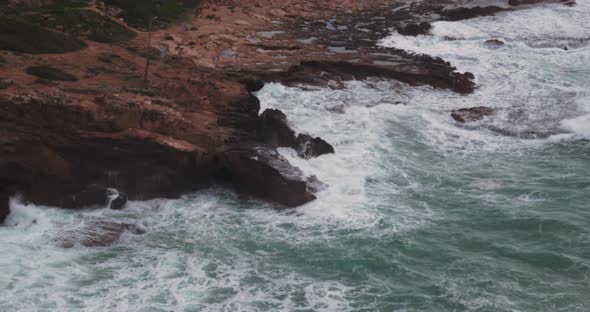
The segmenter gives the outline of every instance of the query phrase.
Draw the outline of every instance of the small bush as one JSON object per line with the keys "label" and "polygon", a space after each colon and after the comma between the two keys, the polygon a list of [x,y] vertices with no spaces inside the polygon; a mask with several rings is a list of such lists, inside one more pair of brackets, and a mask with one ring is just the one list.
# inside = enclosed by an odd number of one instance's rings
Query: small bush
{"label": "small bush", "polygon": [[50,30],[33,24],[18,17],[2,16],[0,19],[0,50],[8,50],[17,52],[33,54],[52,53],[64,53],[78,50],[86,46],[83,42],[76,38],[66,34]]}
{"label": "small bush", "polygon": [[26,69],[26,73],[44,79],[52,81],[66,81],[73,82],[79,80],[74,76],[59,69],[44,65],[40,66],[31,66]]}
{"label": "small bush", "polygon": [[49,28],[58,29],[75,36],[79,36],[84,35],[89,39],[97,42],[110,43],[127,41],[133,38],[136,34],[108,17],[103,16],[93,11],[88,10],[72,9],[66,8],[64,9],[48,10],[43,14],[27,15],[26,19],[32,23],[41,25]]}
{"label": "small bush", "polygon": [[149,20],[150,16],[158,17],[158,19],[154,21],[154,27],[160,27],[181,17],[188,10],[194,7],[202,1],[200,0],[104,0],[103,2],[109,6],[119,8],[123,10],[122,16],[127,23],[136,27],[146,29],[148,28]]}

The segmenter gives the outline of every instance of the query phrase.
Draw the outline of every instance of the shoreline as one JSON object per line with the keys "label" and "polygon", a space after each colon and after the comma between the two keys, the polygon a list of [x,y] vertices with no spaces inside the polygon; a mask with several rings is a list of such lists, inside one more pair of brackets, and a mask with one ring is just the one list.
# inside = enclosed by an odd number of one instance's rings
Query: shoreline
{"label": "shoreline", "polygon": [[[430,23],[438,19],[460,19],[493,14],[518,7],[457,7],[458,1],[444,1],[445,6],[418,2],[408,7],[397,1],[331,1],[320,9],[313,1],[293,0],[289,10],[278,9],[270,0],[260,6],[201,3],[193,15],[153,32],[153,60],[147,85],[141,79],[145,54],[146,32],[138,32],[133,39],[111,43],[97,42],[80,35],[86,46],[74,51],[53,54],[0,51],[0,65],[4,71],[0,93],[0,129],[5,135],[1,138],[0,167],[0,222],[9,214],[8,199],[16,194],[33,203],[72,209],[93,206],[104,207],[111,204],[108,189],[120,191],[120,201],[179,196],[219,180],[231,182],[239,191],[288,206],[298,206],[314,199],[314,193],[326,186],[313,177],[308,177],[273,150],[278,147],[290,147],[300,150],[319,140],[323,141],[311,155],[320,156],[319,150],[330,152],[326,142],[310,133],[308,138],[301,139],[290,129],[282,112],[260,112],[260,103],[252,93],[261,89],[266,82],[339,88],[343,81],[374,77],[399,80],[412,85],[429,85],[465,94],[474,92],[473,74],[457,73],[452,65],[441,59],[375,46],[387,34],[385,30],[394,28],[409,35],[427,34]],[[531,5],[539,1],[509,1],[514,5]],[[43,69],[35,76],[34,67]],[[58,28],[50,34],[62,33]]]}

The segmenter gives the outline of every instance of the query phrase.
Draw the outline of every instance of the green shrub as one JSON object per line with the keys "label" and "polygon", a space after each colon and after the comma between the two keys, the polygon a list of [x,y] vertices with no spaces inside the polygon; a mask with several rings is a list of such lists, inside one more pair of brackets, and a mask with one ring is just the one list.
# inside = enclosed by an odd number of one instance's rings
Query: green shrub
{"label": "green shrub", "polygon": [[68,81],[73,82],[79,80],[74,76],[59,69],[44,65],[40,66],[32,66],[27,68],[25,73],[44,79],[54,81]]}
{"label": "green shrub", "polygon": [[47,10],[42,14],[33,14],[26,17],[31,23],[38,24],[49,28],[58,29],[75,36],[85,36],[89,39],[97,42],[110,43],[127,41],[133,38],[136,34],[110,18],[89,10],[64,8],[66,9],[59,9]]}
{"label": "green shrub", "polygon": [[19,17],[12,16],[2,16],[0,19],[0,50],[8,50],[17,52],[34,54],[49,53],[64,53],[78,50],[86,46],[84,43],[78,39],[70,35],[54,31],[35,25],[28,21],[26,21]]}
{"label": "green shrub", "polygon": [[122,16],[126,22],[135,27],[146,29],[148,28],[149,20],[150,16],[157,16],[158,20],[154,20],[154,27],[158,27],[171,22],[179,18],[188,10],[196,6],[202,0],[105,0],[103,1],[106,5],[122,9]]}

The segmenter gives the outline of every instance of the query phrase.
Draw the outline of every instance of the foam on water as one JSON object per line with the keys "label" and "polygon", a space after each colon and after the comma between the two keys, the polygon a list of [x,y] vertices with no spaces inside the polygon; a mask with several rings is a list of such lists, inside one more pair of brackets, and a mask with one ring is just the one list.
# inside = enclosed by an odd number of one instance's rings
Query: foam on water
{"label": "foam on water", "polygon": [[[580,0],[577,7],[550,6],[464,21],[434,23],[433,37],[404,37],[394,34],[381,44],[444,57],[463,71],[474,72],[479,88],[470,96],[388,81],[349,82],[342,90],[320,89],[310,91],[271,83],[258,93],[262,108],[280,108],[296,131],[321,137],[336,147],[336,153],[309,160],[298,158],[292,149],[279,150],[290,162],[330,185],[315,201],[293,211],[277,210],[275,205],[241,197],[224,187],[214,187],[174,200],[161,199],[130,203],[122,212],[105,209],[73,211],[12,202],[7,227],[0,227],[0,311],[451,311],[587,311],[590,273],[588,196],[590,189],[588,147],[590,117],[590,59],[584,39],[590,37],[586,19],[590,13],[589,0]],[[108,247],[63,249],[56,243],[62,236],[80,234],[94,219],[138,224],[147,232],[142,235],[126,232],[116,244]],[[499,113],[469,125],[458,124],[448,116],[453,109],[477,106],[497,107]],[[532,131],[552,135],[549,139],[530,140],[498,134],[492,127],[523,133]],[[493,51],[483,43],[490,38],[502,38],[507,44]]]}
{"label": "foam on water", "polygon": [[[590,29],[587,25],[590,4],[586,1],[582,1],[573,9],[556,5],[457,22],[434,22],[433,36],[407,37],[395,34],[382,40],[381,45],[400,48],[415,52],[439,56],[449,61],[460,70],[474,73],[479,87],[475,94],[466,97],[437,95],[426,99],[419,94],[415,98],[424,104],[448,101],[447,109],[467,107],[486,106],[500,109],[498,114],[479,124],[485,128],[502,129],[514,135],[533,134],[542,137],[558,134],[564,130],[561,121],[580,116],[576,103],[587,97],[590,89],[590,51],[587,47]],[[498,49],[489,49],[484,42],[497,37],[507,43]],[[565,126],[568,131],[576,131],[579,129]]]}

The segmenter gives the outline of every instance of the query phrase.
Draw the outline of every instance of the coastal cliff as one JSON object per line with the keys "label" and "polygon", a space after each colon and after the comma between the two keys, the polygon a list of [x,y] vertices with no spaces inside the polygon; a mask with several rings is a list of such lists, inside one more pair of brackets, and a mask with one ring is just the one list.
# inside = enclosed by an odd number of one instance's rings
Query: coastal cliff
{"label": "coastal cliff", "polygon": [[274,150],[279,147],[292,147],[304,158],[338,151],[313,133],[296,135],[281,112],[261,112],[257,92],[268,82],[278,82],[288,85],[340,88],[344,81],[370,78],[399,80],[410,85],[427,85],[468,95],[476,88],[473,74],[459,72],[449,63],[441,59],[376,45],[387,33],[383,30],[394,29],[405,35],[428,34],[430,22],[441,19],[454,20],[492,14],[543,1],[508,1],[505,6],[483,7],[464,6],[464,1],[420,1],[409,4],[404,1],[323,1],[289,0],[229,1],[183,1],[169,9],[148,2],[142,11],[124,1],[12,1],[3,5],[0,29],[0,221],[9,214],[8,199],[19,193],[24,200],[38,204],[69,208],[113,206],[113,200],[141,200],[158,197],[174,197],[220,181],[230,182],[238,191],[292,207],[314,200],[314,194],[327,186],[293,166]]}

